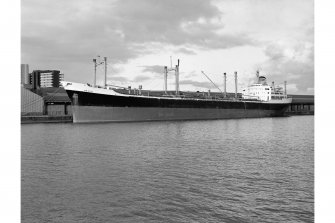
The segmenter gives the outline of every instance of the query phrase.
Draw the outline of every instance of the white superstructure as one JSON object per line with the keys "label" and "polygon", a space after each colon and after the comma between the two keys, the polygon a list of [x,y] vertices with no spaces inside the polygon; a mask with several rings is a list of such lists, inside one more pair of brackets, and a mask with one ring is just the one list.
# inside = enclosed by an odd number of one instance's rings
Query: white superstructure
{"label": "white superstructure", "polygon": [[243,99],[252,100],[258,100],[266,102],[281,101],[286,103],[287,101],[291,101],[292,99],[291,98],[287,98],[286,90],[285,89],[285,93],[282,88],[277,86],[275,88],[274,84],[271,86],[267,84],[266,79],[264,76],[259,76],[259,72],[257,70],[257,79],[256,83],[250,85],[242,91],[242,97]]}
{"label": "white superstructure", "polygon": [[244,89],[243,88],[242,97],[244,99],[252,99],[264,101],[268,101],[271,100],[271,90],[272,90],[271,86],[259,84],[253,84]]}

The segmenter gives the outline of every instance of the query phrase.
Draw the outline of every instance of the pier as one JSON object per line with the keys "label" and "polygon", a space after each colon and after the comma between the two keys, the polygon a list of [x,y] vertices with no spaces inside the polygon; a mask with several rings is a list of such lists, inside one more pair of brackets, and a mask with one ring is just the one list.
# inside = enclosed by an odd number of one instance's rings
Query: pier
{"label": "pier", "polygon": [[287,96],[292,97],[292,102],[287,111],[286,112],[287,115],[314,115],[314,95],[289,95]]}
{"label": "pier", "polygon": [[71,123],[73,122],[72,115],[58,116],[46,115],[42,115],[40,116],[21,116],[21,124],[38,123]]}

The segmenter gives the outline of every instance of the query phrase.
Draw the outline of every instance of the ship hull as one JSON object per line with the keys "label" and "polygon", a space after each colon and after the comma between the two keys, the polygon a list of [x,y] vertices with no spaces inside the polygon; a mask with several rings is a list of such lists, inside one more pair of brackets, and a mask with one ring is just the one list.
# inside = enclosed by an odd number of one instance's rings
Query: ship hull
{"label": "ship hull", "polygon": [[111,89],[102,89],[94,88],[81,84],[72,84],[65,85],[65,89],[72,103],[73,123],[104,122],[122,122],[145,121],[191,120],[221,119],[240,118],[253,118],[268,117],[283,116],[289,104],[287,101],[268,102],[254,101],[225,100],[190,98],[157,97],[137,95],[129,95],[117,93]]}
{"label": "ship hull", "polygon": [[276,110],[264,110],[256,109],[252,110],[242,109],[213,109],[191,108],[172,108],[140,107],[115,107],[93,106],[72,105],[73,117],[73,122],[76,123],[108,122],[124,122],[147,121],[158,121],[181,120],[203,120],[220,119],[243,118],[256,118],[267,117],[282,116],[284,112]]}

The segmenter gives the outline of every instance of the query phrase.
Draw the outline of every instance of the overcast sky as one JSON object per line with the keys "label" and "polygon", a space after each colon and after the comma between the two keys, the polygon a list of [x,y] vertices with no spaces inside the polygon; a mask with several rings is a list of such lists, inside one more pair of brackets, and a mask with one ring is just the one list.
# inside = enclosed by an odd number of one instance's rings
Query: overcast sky
{"label": "overcast sky", "polygon": [[[223,73],[227,72],[227,91],[234,91],[234,71],[238,72],[239,91],[253,81],[257,69],[271,82],[282,84],[286,79],[289,94],[314,94],[314,2],[310,0],[183,0],[72,0],[21,0],[22,24],[22,58],[21,62],[29,64],[31,71],[35,69],[56,69],[64,73],[66,81],[93,83],[93,59],[99,55],[108,57],[108,84],[137,87],[141,84],[144,89],[163,89],[163,66],[170,66],[170,55],[174,66],[180,58],[180,90],[216,90],[200,71],[204,71],[219,87],[223,85]],[[97,83],[102,84],[104,72],[103,66],[99,66]],[[169,72],[168,88],[174,90],[174,74]]]}

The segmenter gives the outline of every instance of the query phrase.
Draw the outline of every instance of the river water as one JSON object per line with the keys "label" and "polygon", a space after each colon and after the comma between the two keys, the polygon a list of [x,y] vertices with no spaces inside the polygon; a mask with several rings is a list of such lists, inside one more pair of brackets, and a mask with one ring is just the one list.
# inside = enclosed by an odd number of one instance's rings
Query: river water
{"label": "river water", "polygon": [[155,122],[87,124],[21,124],[21,216],[22,222],[153,222],[314,222],[314,116],[291,116],[293,117],[202,121]]}

